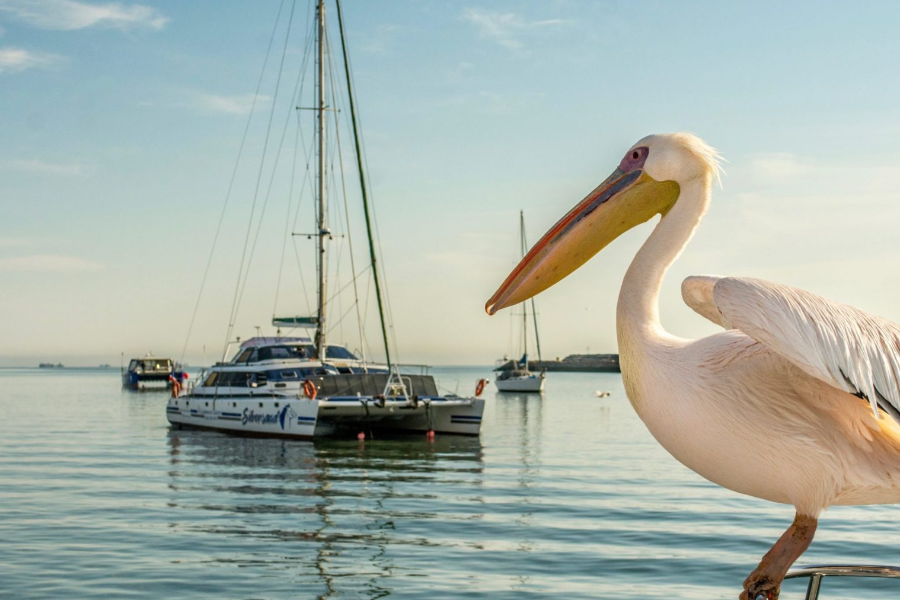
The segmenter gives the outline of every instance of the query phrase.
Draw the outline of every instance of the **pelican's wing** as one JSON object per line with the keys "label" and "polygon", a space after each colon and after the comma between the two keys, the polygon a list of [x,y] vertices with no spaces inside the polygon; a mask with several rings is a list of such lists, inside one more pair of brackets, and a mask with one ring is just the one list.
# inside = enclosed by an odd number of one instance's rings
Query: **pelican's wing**
{"label": "pelican's wing", "polygon": [[681,288],[683,300],[693,310],[710,321],[726,329],[736,329],[736,327],[725,318],[716,305],[713,298],[713,291],[715,284],[723,278],[716,276],[690,276],[683,281]]}
{"label": "pelican's wing", "polygon": [[810,375],[832,386],[867,399],[878,417],[878,406],[900,422],[900,325],[850,306],[829,300],[802,290],[766,281],[746,278],[720,278],[713,286],[713,302],[724,318],[750,337],[782,356]]}

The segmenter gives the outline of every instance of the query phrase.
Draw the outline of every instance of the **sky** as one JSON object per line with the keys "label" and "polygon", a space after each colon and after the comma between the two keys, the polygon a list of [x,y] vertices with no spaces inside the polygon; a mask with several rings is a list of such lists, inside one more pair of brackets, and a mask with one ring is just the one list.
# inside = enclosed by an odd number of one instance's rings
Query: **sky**
{"label": "sky", "polygon": [[[523,209],[531,243],[614,169],[629,146],[648,133],[691,130],[722,151],[726,176],[697,235],[668,275],[661,294],[661,317],[670,332],[692,338],[716,329],[681,303],[679,285],[690,274],[751,276],[784,282],[900,322],[900,234],[900,80],[897,76],[899,4],[830,2],[396,1],[343,0],[347,32],[399,358],[405,363],[487,364],[516,349],[517,321],[506,312],[488,318],[482,306],[518,260],[518,212]],[[286,158],[261,221],[248,220],[253,199],[262,154],[272,163],[284,113],[275,111],[272,140],[265,142],[268,113],[292,87],[303,59],[309,0],[209,1],[143,3],[60,0],[0,0],[0,254],[0,366],[31,365],[47,360],[88,366],[152,352],[202,364],[216,360],[224,345],[246,231],[261,231],[233,334],[249,338],[257,325],[266,333],[273,310],[302,314],[312,293],[310,269],[303,285],[282,260],[285,225],[302,234],[311,225],[292,221]],[[615,352],[615,305],[621,278],[653,222],[631,230],[573,275],[537,298],[543,355],[550,358],[584,352]],[[233,171],[237,174],[202,295],[197,299]],[[366,346],[379,357],[370,287],[367,291]],[[334,341],[359,344],[350,325],[334,331]],[[285,47],[283,79],[276,94],[277,63]],[[234,170],[248,118],[250,125],[238,172]],[[289,46],[284,45],[288,12],[295,11]],[[354,254],[364,262],[364,241],[356,235]],[[275,39],[267,70],[262,69],[270,39]]]}

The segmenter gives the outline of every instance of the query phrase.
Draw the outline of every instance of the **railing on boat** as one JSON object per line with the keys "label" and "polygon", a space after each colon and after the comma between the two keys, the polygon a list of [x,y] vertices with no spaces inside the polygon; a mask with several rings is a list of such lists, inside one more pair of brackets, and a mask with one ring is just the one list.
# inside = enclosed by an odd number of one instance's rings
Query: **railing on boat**
{"label": "railing on boat", "polygon": [[859,577],[900,578],[900,567],[867,565],[819,565],[817,566],[807,566],[794,568],[786,575],[785,579],[805,578],[809,579],[805,600],[818,600],[823,579],[827,577]]}

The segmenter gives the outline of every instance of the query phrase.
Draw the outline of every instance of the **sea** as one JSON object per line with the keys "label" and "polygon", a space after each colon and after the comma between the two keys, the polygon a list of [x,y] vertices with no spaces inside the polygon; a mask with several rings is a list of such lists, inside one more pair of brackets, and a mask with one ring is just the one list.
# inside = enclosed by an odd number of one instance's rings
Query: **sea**
{"label": "sea", "polygon": [[[709,483],[674,460],[653,439],[630,407],[619,374],[549,373],[544,395],[499,394],[490,383],[481,437],[414,435],[391,439],[329,439],[301,441],[236,437],[213,432],[170,429],[165,416],[166,392],[123,391],[117,369],[0,369],[0,597],[14,599],[221,599],[641,599],[736,599],[747,574],[793,519],[793,508],[738,495]],[[900,564],[900,506],[836,507],[824,514],[814,543],[797,564]],[[820,598],[900,599],[900,580],[826,580]],[[469,395],[480,377],[491,378],[490,367],[433,368],[442,389]],[[806,581],[786,581],[781,598],[803,598]]]}

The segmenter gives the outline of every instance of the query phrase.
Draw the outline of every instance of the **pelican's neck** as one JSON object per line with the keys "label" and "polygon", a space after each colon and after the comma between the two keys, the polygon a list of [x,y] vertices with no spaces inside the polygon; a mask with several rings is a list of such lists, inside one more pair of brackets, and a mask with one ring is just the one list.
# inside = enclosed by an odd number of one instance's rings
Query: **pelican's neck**
{"label": "pelican's neck", "polygon": [[711,192],[711,178],[707,176],[680,185],[679,197],[668,213],[663,216],[649,237],[637,253],[625,275],[618,300],[617,317],[620,348],[623,344],[623,334],[630,338],[635,336],[646,339],[650,336],[657,337],[666,336],[659,319],[658,298],[662,281],[667,271],[688,243],[707,208]]}

